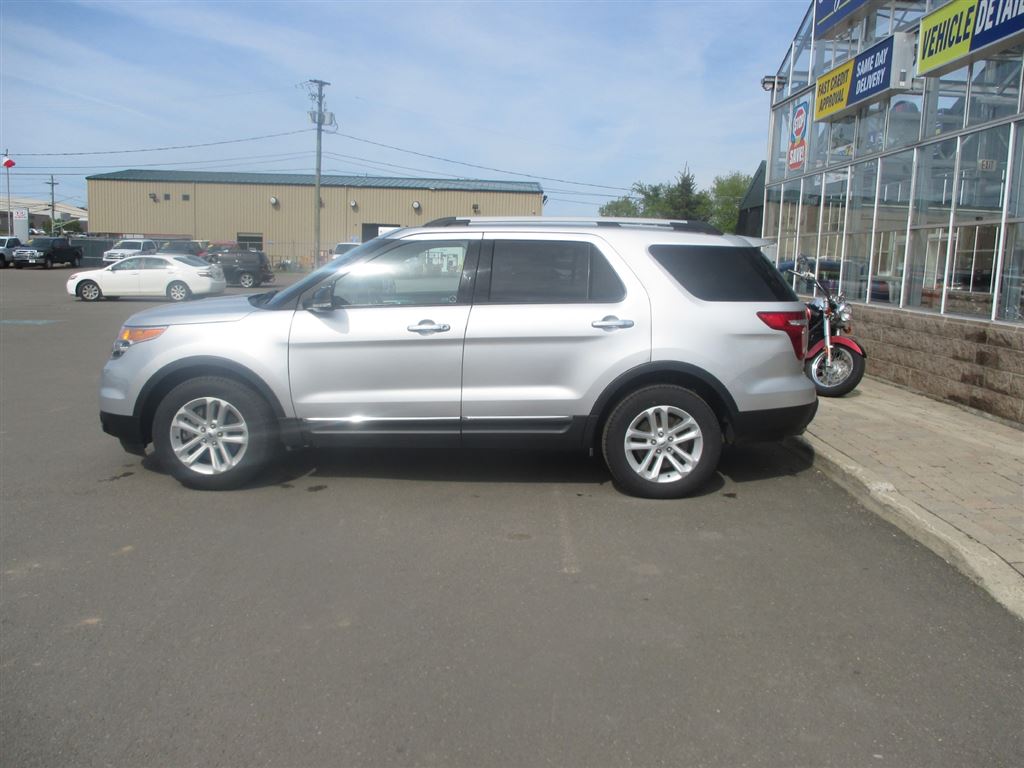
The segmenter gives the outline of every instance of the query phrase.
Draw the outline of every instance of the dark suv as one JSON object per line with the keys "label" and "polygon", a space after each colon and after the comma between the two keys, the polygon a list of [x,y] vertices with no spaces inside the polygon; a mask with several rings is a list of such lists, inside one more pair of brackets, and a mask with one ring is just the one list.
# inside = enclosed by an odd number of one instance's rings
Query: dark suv
{"label": "dark suv", "polygon": [[262,251],[236,249],[218,250],[214,252],[208,252],[205,259],[211,263],[221,265],[228,285],[238,285],[244,288],[252,288],[274,281],[275,277],[268,258]]}

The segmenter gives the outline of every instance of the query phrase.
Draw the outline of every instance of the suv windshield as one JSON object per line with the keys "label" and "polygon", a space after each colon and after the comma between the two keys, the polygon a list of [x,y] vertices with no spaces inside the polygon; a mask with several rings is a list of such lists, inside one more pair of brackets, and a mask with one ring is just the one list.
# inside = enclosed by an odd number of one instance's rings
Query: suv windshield
{"label": "suv windshield", "polygon": [[368,257],[398,242],[392,239],[382,238],[376,238],[363,244],[343,255],[328,262],[301,280],[273,295],[272,300],[268,302],[266,306],[271,309],[283,308],[289,306],[304,292],[321,281],[326,277],[344,268],[353,263]]}
{"label": "suv windshield", "polygon": [[113,247],[113,249],[140,250],[142,247],[140,241],[125,240],[123,241],[118,241]]}

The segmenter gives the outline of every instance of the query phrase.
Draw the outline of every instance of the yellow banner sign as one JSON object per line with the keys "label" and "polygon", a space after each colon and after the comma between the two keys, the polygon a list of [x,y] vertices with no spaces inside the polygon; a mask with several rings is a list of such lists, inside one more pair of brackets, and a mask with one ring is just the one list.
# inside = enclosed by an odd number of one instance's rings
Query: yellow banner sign
{"label": "yellow banner sign", "polygon": [[978,0],[955,0],[921,20],[918,55],[918,76],[926,74],[963,57],[970,53],[976,18]]}
{"label": "yellow banner sign", "polygon": [[815,104],[815,121],[819,121],[834,113],[843,109],[847,106],[853,72],[854,58],[846,63],[822,76],[816,81]]}

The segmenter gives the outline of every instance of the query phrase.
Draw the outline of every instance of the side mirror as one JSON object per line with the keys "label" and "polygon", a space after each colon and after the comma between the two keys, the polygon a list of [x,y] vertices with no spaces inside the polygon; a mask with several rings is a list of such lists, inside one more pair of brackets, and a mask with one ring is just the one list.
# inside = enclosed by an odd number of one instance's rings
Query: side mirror
{"label": "side mirror", "polygon": [[332,312],[334,308],[333,282],[318,288],[307,303],[307,309],[316,312]]}

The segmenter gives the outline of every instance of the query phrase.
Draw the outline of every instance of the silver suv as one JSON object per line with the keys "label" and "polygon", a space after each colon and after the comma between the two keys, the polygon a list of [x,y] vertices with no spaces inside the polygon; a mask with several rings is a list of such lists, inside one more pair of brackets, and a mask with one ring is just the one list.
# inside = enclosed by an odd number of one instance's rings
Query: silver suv
{"label": "silver suv", "polygon": [[199,489],[230,489],[251,479],[283,448],[312,445],[555,446],[602,453],[616,485],[626,493],[653,498],[677,498],[698,489],[715,472],[723,443],[746,438],[772,439],[801,432],[816,412],[816,391],[801,369],[807,331],[805,307],[758,250],[698,222],[604,219],[451,219],[386,233],[282,290],[150,309],[132,316],[121,330],[101,379],[101,425],[130,451],[140,454],[151,441],[161,463],[184,484]]}

